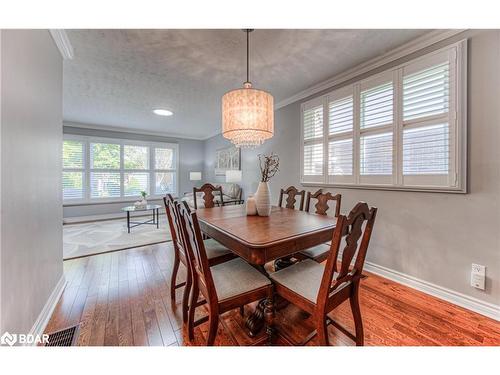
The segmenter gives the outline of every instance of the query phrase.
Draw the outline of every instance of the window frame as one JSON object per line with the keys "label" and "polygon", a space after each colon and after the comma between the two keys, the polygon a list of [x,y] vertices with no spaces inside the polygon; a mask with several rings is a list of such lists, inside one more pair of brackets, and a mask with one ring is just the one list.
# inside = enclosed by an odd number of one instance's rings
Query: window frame
{"label": "window frame", "polygon": [[[173,149],[174,153],[174,168],[167,171],[175,173],[175,181],[174,186],[176,190],[173,195],[177,196],[179,192],[179,144],[175,143],[144,141],[106,137],[87,136],[71,134],[63,134],[63,142],[69,140],[82,142],[84,150],[83,161],[83,194],[84,198],[63,199],[63,205],[82,204],[110,203],[117,202],[128,202],[137,200],[139,196],[129,195],[125,195],[124,186],[124,177],[126,173],[147,173],[149,177],[148,194],[148,199],[159,199],[163,197],[163,194],[156,194],[155,183],[156,172],[164,170],[155,170],[155,148],[162,148]],[[120,144],[120,169],[115,169],[91,168],[90,152],[90,147],[91,143]],[[107,197],[99,198],[91,198],[91,181],[90,176],[92,172],[112,172],[120,174],[120,196],[111,198]],[[126,169],[124,164],[124,150],[126,145],[148,147],[148,169]],[[63,172],[72,171],[75,169],[63,168]]]}
{"label": "window frame", "polygon": [[[339,87],[323,95],[301,104],[300,151],[300,183],[304,186],[336,187],[340,188],[434,192],[467,193],[467,40],[462,40],[436,50],[361,79]],[[435,124],[434,118],[403,120],[403,71],[407,76],[431,65],[433,60],[438,61],[443,54],[448,54],[450,65],[450,91],[447,115],[436,115],[442,119],[446,117],[449,125],[450,159],[449,174],[440,176],[447,176],[448,185],[421,184],[426,178],[419,176],[403,175],[403,130]],[[329,102],[347,97],[350,92],[353,96],[353,179],[329,176],[328,144],[335,136],[329,134]],[[389,125],[364,129],[360,129],[360,95],[368,83],[382,81],[391,76],[393,84],[393,123]],[[323,102],[323,142],[323,175],[314,181],[304,176],[304,163],[303,159],[304,145],[303,111],[313,103],[317,104]],[[360,144],[361,134],[373,134],[390,131],[392,132],[393,152],[393,172],[391,176],[374,176],[368,179],[360,175]],[[439,179],[429,175],[428,182],[435,182]]]}

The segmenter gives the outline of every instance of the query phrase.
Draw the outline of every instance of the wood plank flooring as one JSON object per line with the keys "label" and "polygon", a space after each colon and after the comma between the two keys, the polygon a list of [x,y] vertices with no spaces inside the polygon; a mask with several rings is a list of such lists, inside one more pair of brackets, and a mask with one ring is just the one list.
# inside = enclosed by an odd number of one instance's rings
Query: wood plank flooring
{"label": "wood plank flooring", "polygon": [[[193,345],[203,345],[208,331],[206,323],[196,328],[194,342],[188,343],[183,335],[180,304],[182,289],[178,290],[177,304],[172,307],[169,294],[169,288],[172,259],[171,242],[72,260],[63,262],[68,283],[46,329],[47,333],[81,323],[78,345],[146,346]],[[413,346],[424,345],[500,345],[500,323],[483,316],[370,273],[366,273],[367,277],[362,281],[360,296],[361,307],[365,330],[365,345]],[[237,310],[224,314],[215,345],[250,345],[260,338],[250,339],[245,332],[243,319]],[[279,329],[284,330],[295,341],[301,341],[313,328],[306,315],[291,305],[277,313],[276,320]],[[354,329],[348,303],[341,306],[331,316],[349,329]],[[328,327],[331,345],[354,345],[349,339],[333,327]],[[245,316],[253,310],[253,306],[245,306]],[[199,308],[199,316],[204,314],[203,308]],[[316,345],[313,339],[308,345]],[[181,276],[184,271],[181,266]]]}

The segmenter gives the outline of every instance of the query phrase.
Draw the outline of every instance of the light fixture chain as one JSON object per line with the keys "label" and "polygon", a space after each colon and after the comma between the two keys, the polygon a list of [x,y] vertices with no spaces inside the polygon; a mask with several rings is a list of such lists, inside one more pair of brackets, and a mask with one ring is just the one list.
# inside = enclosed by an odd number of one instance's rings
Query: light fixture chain
{"label": "light fixture chain", "polygon": [[247,44],[247,73],[246,82],[250,82],[249,79],[249,34],[250,30],[248,29],[246,30]]}

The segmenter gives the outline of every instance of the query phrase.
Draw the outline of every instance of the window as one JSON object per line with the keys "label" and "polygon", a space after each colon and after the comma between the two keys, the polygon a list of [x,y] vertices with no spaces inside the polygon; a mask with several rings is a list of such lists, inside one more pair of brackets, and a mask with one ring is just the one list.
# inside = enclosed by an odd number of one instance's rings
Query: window
{"label": "window", "polygon": [[301,182],[305,184],[397,189],[466,192],[466,129],[465,118],[466,46],[464,41],[455,44],[336,90],[302,105],[302,161]]}
{"label": "window", "polygon": [[63,143],[63,156],[62,154],[63,162],[62,186],[63,190],[63,199],[84,199],[84,142],[73,140],[65,140]]}
{"label": "window", "polygon": [[304,146],[302,155],[303,157],[303,169],[304,175],[308,176],[308,179],[312,181],[320,181],[323,177],[323,124],[323,104],[311,103],[311,106],[305,108],[303,114],[303,134]]}
{"label": "window", "polygon": [[96,143],[90,142],[90,198],[116,198],[121,196],[120,168],[121,164],[120,156],[121,148],[121,144],[105,143]]}
{"label": "window", "polygon": [[328,183],[346,183],[353,182],[353,154],[354,120],[354,108],[353,95],[350,90],[339,90],[338,92],[328,97],[328,172]]}
{"label": "window", "polygon": [[139,196],[142,191],[146,191],[150,196],[158,196],[168,193],[177,194],[177,175],[178,171],[177,162],[178,146],[174,144],[140,142],[125,140],[66,135],[63,144],[63,201],[88,201],[133,199]]}
{"label": "window", "polygon": [[165,194],[173,190],[176,184],[175,161],[175,156],[173,150],[168,148],[155,148],[155,194]]}

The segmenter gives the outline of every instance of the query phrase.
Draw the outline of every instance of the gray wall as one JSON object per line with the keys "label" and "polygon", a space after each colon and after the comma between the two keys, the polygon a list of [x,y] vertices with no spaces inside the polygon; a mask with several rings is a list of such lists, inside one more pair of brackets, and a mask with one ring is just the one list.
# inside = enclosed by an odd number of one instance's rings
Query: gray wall
{"label": "gray wall", "polygon": [[[88,136],[105,137],[146,141],[177,143],[179,146],[179,194],[190,191],[196,183],[189,180],[189,171],[203,171],[204,144],[203,141],[184,139],[163,137],[150,135],[111,131],[98,130],[68,126],[64,126],[62,131],[66,134],[75,134]],[[64,218],[121,213],[121,208],[125,205],[122,203],[108,203],[104,204],[68,205],[64,205]],[[162,203],[160,200],[156,202]]]}
{"label": "gray wall", "polygon": [[0,260],[1,280],[1,309],[0,332],[25,333],[30,331],[57,283],[63,274],[62,255],[62,202],[60,193],[62,124],[62,58],[47,30],[5,31],[1,32],[1,134],[0,138],[1,160],[1,254]]}
{"label": "gray wall", "polygon": [[[469,130],[469,194],[453,194],[352,189],[328,189],[342,194],[343,212],[347,212],[358,201],[362,200],[380,208],[367,260],[374,263],[465,294],[495,304],[500,305],[500,149],[498,145],[500,138],[500,73],[500,31],[469,32],[469,46],[468,118]],[[246,194],[256,190],[258,178],[258,166],[256,157],[258,153],[274,151],[280,156],[281,171],[271,182],[272,200],[277,201],[280,186],[299,185],[300,103],[295,103],[275,111],[275,136],[256,150],[243,150],[242,157],[243,186]],[[206,141],[205,150],[205,177],[212,179],[215,150],[230,144],[219,135]],[[469,286],[471,262],[487,265],[487,279],[485,292]],[[313,186],[307,190],[316,191]]]}

